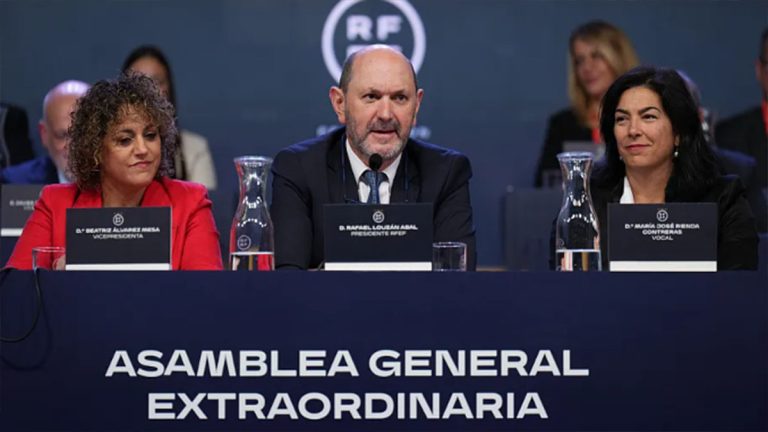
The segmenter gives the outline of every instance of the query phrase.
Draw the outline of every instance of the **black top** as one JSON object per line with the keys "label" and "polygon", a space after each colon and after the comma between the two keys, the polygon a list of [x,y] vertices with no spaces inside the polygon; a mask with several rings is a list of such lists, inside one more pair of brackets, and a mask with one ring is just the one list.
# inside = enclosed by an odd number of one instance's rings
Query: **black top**
{"label": "black top", "polygon": [[[718,270],[756,270],[758,263],[758,253],[757,249],[758,239],[755,227],[755,222],[751,209],[744,196],[744,189],[740,182],[734,175],[720,176],[712,186],[694,196],[680,196],[676,199],[669,201],[680,202],[713,202],[718,204],[718,225],[717,262]],[[602,260],[603,269],[608,269],[608,251],[607,208],[609,203],[618,203],[623,191],[623,181],[614,185],[601,185],[593,178],[590,191],[600,227]]]}
{"label": "black top", "polygon": [[12,165],[14,165],[32,159],[34,156],[32,145],[29,135],[27,114],[24,109],[16,106],[4,103],[0,103],[0,169]]}
{"label": "black top", "polygon": [[537,188],[542,186],[542,174],[548,170],[559,171],[559,163],[557,159],[557,154],[563,151],[563,144],[568,141],[592,141],[592,130],[580,123],[574,111],[569,108],[556,113],[549,118],[545,140],[541,152],[535,174],[534,184]]}

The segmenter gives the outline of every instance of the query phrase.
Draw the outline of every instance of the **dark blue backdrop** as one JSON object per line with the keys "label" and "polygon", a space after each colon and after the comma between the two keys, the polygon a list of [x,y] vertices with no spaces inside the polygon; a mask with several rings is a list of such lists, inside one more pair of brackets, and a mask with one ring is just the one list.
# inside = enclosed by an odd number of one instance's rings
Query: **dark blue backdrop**
{"label": "dark blue backdrop", "polygon": [[[475,172],[472,189],[481,266],[502,264],[501,198],[507,185],[530,186],[548,115],[567,104],[565,77],[567,40],[572,27],[595,18],[607,19],[627,31],[643,62],[684,69],[699,83],[706,104],[725,117],[760,101],[753,66],[761,30],[768,22],[768,4],[764,1],[704,1],[518,0],[410,0],[423,22],[426,35],[426,55],[418,77],[426,93],[419,120],[429,131],[431,141],[463,151],[471,158]],[[156,43],[166,51],[174,68],[181,125],[206,136],[214,152],[220,187],[214,197],[217,221],[226,240],[236,179],[231,161],[234,156],[246,154],[274,155],[280,148],[315,134],[319,126],[336,122],[326,94],[333,81],[323,62],[320,43],[323,24],[338,0],[122,1],[38,1],[0,0],[0,99],[25,106],[34,122],[41,116],[41,98],[54,83],[71,78],[93,81],[116,75],[126,54],[139,43]],[[355,6],[354,13],[374,16],[394,10],[381,0],[367,0]],[[411,31],[404,21],[403,35]]]}

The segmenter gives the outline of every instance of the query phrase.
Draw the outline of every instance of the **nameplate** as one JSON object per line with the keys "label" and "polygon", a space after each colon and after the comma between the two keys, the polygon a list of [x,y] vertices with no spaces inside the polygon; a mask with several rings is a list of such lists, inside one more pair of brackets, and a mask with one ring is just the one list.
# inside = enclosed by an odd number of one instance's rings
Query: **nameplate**
{"label": "nameplate", "polygon": [[19,237],[27,220],[34,209],[35,203],[39,197],[43,185],[2,185],[0,193],[1,204],[0,207],[0,236],[5,237]]}
{"label": "nameplate", "polygon": [[138,207],[136,208],[107,208],[67,209],[66,226],[66,270],[171,270],[171,207]]}
{"label": "nameplate", "polygon": [[324,206],[324,236],[325,270],[374,271],[431,271],[431,248],[433,236],[432,203],[401,203],[385,205],[349,204],[328,204]]}
{"label": "nameplate", "polygon": [[679,203],[623,205],[614,203],[608,205],[608,253],[611,271],[717,271],[717,205],[713,203]]}

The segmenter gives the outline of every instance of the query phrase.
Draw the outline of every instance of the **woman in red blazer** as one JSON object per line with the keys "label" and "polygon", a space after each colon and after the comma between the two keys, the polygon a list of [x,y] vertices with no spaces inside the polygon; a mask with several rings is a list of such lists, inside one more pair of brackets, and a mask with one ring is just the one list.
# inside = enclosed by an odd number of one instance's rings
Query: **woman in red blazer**
{"label": "woman in red blazer", "polygon": [[219,246],[219,239],[206,190],[202,185],[170,179],[174,158],[177,131],[174,122],[174,109],[158,89],[152,79],[142,75],[129,74],[112,81],[99,81],[78,101],[70,131],[68,167],[75,184],[50,185],[44,188],[7,265],[12,268],[32,269],[31,249],[35,246],[65,246],[65,216],[67,208],[110,207],[133,207],[170,206],[172,210],[172,269],[177,270],[219,270],[223,268]]}

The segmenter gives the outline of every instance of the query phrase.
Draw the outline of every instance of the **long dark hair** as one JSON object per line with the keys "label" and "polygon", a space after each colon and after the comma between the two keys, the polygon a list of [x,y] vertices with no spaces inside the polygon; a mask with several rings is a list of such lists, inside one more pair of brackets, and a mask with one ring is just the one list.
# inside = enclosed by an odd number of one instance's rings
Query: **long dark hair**
{"label": "long dark hair", "polygon": [[719,175],[716,155],[705,140],[697,107],[688,90],[683,79],[672,69],[643,66],[632,69],[619,77],[606,92],[602,102],[600,121],[600,130],[606,145],[605,157],[596,165],[593,177],[598,184],[607,185],[617,185],[625,175],[625,166],[619,155],[616,137],[614,133],[615,113],[619,100],[626,90],[636,87],[645,87],[655,92],[661,100],[663,108],[670,120],[674,134],[679,138],[678,155],[673,161],[673,171],[665,191],[666,201],[674,201],[682,199],[694,199],[714,183]]}
{"label": "long dark hair", "polygon": [[132,50],[126,58],[122,66],[122,72],[125,73],[138,60],[146,57],[155,59],[157,61],[165,68],[167,74],[169,91],[168,98],[172,105],[176,108],[176,95],[172,71],[169,63],[165,55],[157,46],[151,45],[143,45]]}
{"label": "long dark hair", "polygon": [[[168,82],[168,99],[175,109],[177,108],[175,86],[171,67],[165,55],[157,46],[151,45],[141,45],[130,52],[124,61],[122,67],[122,72],[126,74],[133,64],[140,59],[147,57],[154,59],[160,63],[165,68]],[[179,132],[177,136],[176,151],[178,158],[175,162],[175,174],[174,178],[183,179],[187,179],[187,172],[182,152],[181,139],[181,128],[177,122],[177,128]]]}

